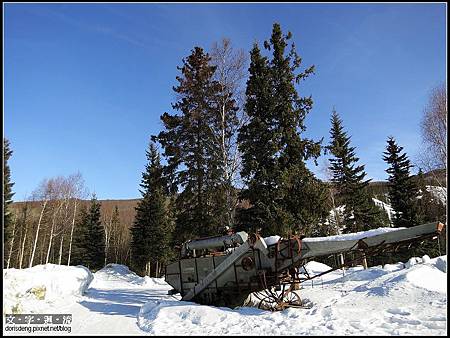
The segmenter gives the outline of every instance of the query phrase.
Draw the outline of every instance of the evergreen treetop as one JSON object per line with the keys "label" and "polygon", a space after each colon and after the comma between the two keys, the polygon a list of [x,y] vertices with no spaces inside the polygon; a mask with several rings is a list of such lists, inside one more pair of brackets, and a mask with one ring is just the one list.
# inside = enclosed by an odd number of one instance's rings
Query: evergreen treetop
{"label": "evergreen treetop", "polygon": [[156,147],[153,143],[149,143],[149,148],[146,152],[148,162],[142,175],[142,178],[140,186],[144,189],[141,192],[143,198],[137,203],[135,219],[131,230],[132,264],[138,273],[143,274],[148,273],[148,263],[153,264],[152,267],[157,262],[161,263],[166,263],[172,254],[170,246],[174,224],[171,208],[171,199],[168,194],[167,182],[163,174],[164,169],[160,162],[160,157]]}
{"label": "evergreen treetop", "polygon": [[410,169],[413,167],[407,157],[406,152],[402,153],[403,148],[396,143],[396,142],[393,136],[388,137],[386,150],[382,159],[390,165],[386,171],[389,175],[388,181],[389,183],[389,197],[391,205],[395,212],[395,216],[393,222],[395,227],[410,227],[419,224],[417,209],[417,198],[419,191],[416,183],[410,174]]}
{"label": "evergreen treetop", "polygon": [[223,204],[222,200],[217,198],[219,194],[224,195],[222,188],[224,172],[221,145],[217,135],[223,121],[218,118],[218,105],[223,94],[222,86],[214,78],[215,67],[210,64],[211,58],[201,47],[195,47],[191,54],[183,62],[183,66],[178,68],[181,72],[181,76],[177,76],[178,86],[173,88],[177,96],[177,102],[171,105],[177,112],[172,115],[164,113],[161,117],[165,129],[151,139],[157,141],[162,145],[167,163],[166,171],[172,180],[171,191],[176,192],[179,186],[182,190],[177,198],[177,207],[179,211],[177,222],[180,234],[184,233],[184,237],[216,235],[224,225],[226,209],[219,213],[219,206]]}
{"label": "evergreen treetop", "polygon": [[[314,182],[314,177],[306,167],[305,160],[312,158],[316,159],[320,155],[321,141],[316,142],[300,136],[306,130],[304,119],[312,106],[312,97],[300,97],[295,85],[314,71],[314,65],[300,72],[301,61],[293,43],[287,53],[288,40],[292,39],[292,34],[283,35],[279,24],[274,23],[270,40],[264,43],[265,50],[272,50],[271,60],[261,55],[259,47],[255,43],[251,52],[250,75],[247,83],[245,111],[249,117],[249,123],[241,128],[238,135],[239,147],[242,154],[242,167],[241,176],[247,186],[242,192],[241,198],[249,200],[251,207],[240,212],[241,227],[255,231],[260,230],[265,235],[278,233],[285,235],[303,230],[317,220],[311,221],[312,207],[320,205],[316,199],[307,202],[297,199],[293,200],[293,196],[301,195],[318,196],[311,191],[319,187]],[[326,214],[322,203],[323,209],[320,215]],[[298,213],[301,208],[303,214]]]}
{"label": "evergreen treetop", "polygon": [[375,205],[368,191],[368,187],[370,179],[365,180],[366,174],[364,169],[365,165],[358,165],[359,158],[356,156],[355,147],[350,146],[350,138],[344,129],[342,120],[334,108],[331,117],[330,144],[325,148],[333,155],[329,160],[332,176],[331,180],[333,185],[337,192],[337,203],[345,205],[343,220],[345,227],[344,232],[355,232],[388,225],[388,219],[383,210]]}

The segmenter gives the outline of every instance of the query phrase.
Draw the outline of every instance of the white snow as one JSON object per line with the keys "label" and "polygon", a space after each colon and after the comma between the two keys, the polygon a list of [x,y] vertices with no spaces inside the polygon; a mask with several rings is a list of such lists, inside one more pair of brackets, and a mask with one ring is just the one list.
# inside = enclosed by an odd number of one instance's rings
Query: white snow
{"label": "white snow", "polygon": [[265,243],[266,243],[267,246],[272,245],[278,242],[281,237],[277,235],[273,235],[275,236],[271,236],[263,238]]}
{"label": "white snow", "polygon": [[3,290],[4,299],[3,306],[3,313],[19,312],[23,307],[28,308],[30,313],[37,312],[54,302],[64,298],[77,297],[82,296],[93,279],[93,274],[86,268],[82,266],[67,266],[52,264],[46,264],[44,265],[38,265],[31,268],[23,269],[3,269],[3,279],[4,283]]}
{"label": "white snow", "polygon": [[406,229],[402,227],[394,228],[384,227],[380,227],[380,228],[368,230],[369,231],[364,231],[353,233],[337,235],[330,236],[324,237],[312,237],[310,238],[306,237],[301,241],[307,242],[330,241],[356,240],[381,234],[402,229]]}
{"label": "white snow", "polygon": [[426,186],[426,189],[433,194],[435,198],[439,199],[440,202],[445,205],[447,204],[447,191],[446,187],[434,186]]}
{"label": "white snow", "polygon": [[[145,335],[307,335],[446,335],[447,314],[446,256],[434,258],[425,257],[410,260],[413,264],[400,263],[373,267],[366,270],[359,266],[346,270],[345,277],[339,269],[316,280],[303,283],[299,294],[311,307],[307,309],[290,308],[280,312],[270,312],[252,307],[228,308],[202,305],[191,302],[180,301],[180,295],[166,295],[171,288],[162,278],[139,277],[123,265],[111,264],[94,274],[94,279],[83,296],[70,298],[65,296],[58,302],[45,309],[49,313],[73,313],[72,334]],[[305,267],[312,275],[329,269],[328,265],[311,261]],[[52,269],[42,270],[35,269],[33,273],[47,281],[46,275],[51,274]],[[59,283],[68,282],[69,273],[67,269]],[[3,271],[7,276],[12,275],[8,269]],[[24,301],[24,313],[28,304]]]}
{"label": "white snow", "polygon": [[[356,240],[381,234],[406,228],[402,227],[394,228],[388,227],[380,227],[380,228],[368,230],[354,233],[335,235],[323,237],[306,237],[301,240],[307,242],[335,241]],[[278,242],[281,237],[277,235],[266,237],[264,239],[266,245],[272,245]]]}
{"label": "white snow", "polygon": [[390,221],[392,222],[393,217],[395,217],[395,212],[391,205],[384,202],[378,199],[374,198],[372,198],[375,204],[386,212]]}

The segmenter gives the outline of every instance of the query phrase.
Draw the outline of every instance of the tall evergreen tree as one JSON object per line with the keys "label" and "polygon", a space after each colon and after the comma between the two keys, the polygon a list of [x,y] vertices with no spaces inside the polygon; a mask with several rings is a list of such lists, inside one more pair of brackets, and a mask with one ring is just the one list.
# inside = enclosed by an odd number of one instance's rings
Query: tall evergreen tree
{"label": "tall evergreen tree", "polygon": [[210,65],[210,56],[199,47],[195,47],[191,54],[183,62],[183,67],[180,68],[182,75],[177,77],[179,84],[173,88],[179,100],[171,106],[179,112],[172,115],[165,113],[160,117],[166,129],[151,139],[159,142],[165,150],[163,154],[167,160],[167,173],[173,178],[172,191],[176,191],[179,186],[182,190],[177,197],[177,231],[180,241],[197,236],[207,236],[216,234],[224,229],[226,217],[225,198],[225,189],[223,189],[223,173],[221,145],[217,138],[217,134],[221,129],[222,122],[218,115],[218,106],[222,93],[220,84],[213,79],[215,67]]}
{"label": "tall evergreen tree", "polygon": [[330,170],[332,174],[332,183],[337,192],[337,203],[345,205],[343,220],[345,227],[344,232],[355,232],[388,225],[388,218],[382,210],[374,204],[371,196],[368,191],[368,187],[370,179],[365,180],[366,174],[364,169],[364,165],[356,165],[359,160],[355,153],[355,147],[350,146],[350,138],[344,130],[341,119],[336,111],[333,110],[331,119],[330,142],[326,149],[334,156],[330,160]]}
{"label": "tall evergreen tree", "polygon": [[[141,185],[140,183],[142,198],[137,205],[135,219],[131,230],[132,238],[132,260],[135,270],[143,275],[148,267],[148,263],[153,267],[160,266],[168,262],[171,257],[171,243],[174,226],[173,214],[170,208],[172,207],[166,180],[163,174],[163,167],[160,162],[160,157],[156,147],[153,143],[150,143],[149,148],[146,152],[148,162],[142,176]],[[157,276],[155,268],[150,268],[153,276]]]}
{"label": "tall evergreen tree", "polygon": [[71,256],[71,265],[81,265],[88,266],[90,263],[88,255],[88,243],[90,240],[87,226],[88,222],[88,212],[86,204],[82,203],[78,212],[76,221],[76,225],[74,228],[72,249]]}
{"label": "tall evergreen tree", "polygon": [[9,244],[13,223],[10,207],[14,193],[12,192],[12,188],[14,184],[11,180],[11,173],[10,168],[8,162],[13,152],[10,148],[10,143],[8,139],[4,138],[3,141],[3,179],[3,219],[4,229],[3,227],[5,249],[8,242]]}
{"label": "tall evergreen tree", "polygon": [[[247,85],[245,110],[250,119],[249,123],[240,129],[239,138],[243,169],[241,174],[248,187],[242,192],[242,198],[250,200],[251,208],[241,211],[241,221],[243,225],[254,230],[260,229],[264,235],[277,233],[285,235],[294,232],[308,233],[313,225],[326,215],[325,206],[322,202],[326,195],[326,186],[320,183],[307,168],[305,161],[312,158],[317,159],[321,151],[320,143],[300,136],[306,129],[304,121],[313,104],[311,97],[300,97],[295,86],[303,79],[307,78],[314,70],[314,65],[300,72],[301,60],[296,51],[294,43],[286,54],[287,41],[292,38],[292,34],[283,35],[279,24],[274,23],[271,39],[264,44],[265,49],[273,51],[271,61],[262,56],[256,43],[251,52],[250,76]],[[294,198],[302,195],[308,195],[310,199]]]}
{"label": "tall evergreen tree", "polygon": [[103,224],[101,222],[101,205],[94,194],[91,199],[89,207],[82,228],[85,228],[86,232],[86,237],[84,237],[85,243],[84,242],[85,261],[88,267],[92,270],[98,270],[104,266],[105,258],[105,236]]}
{"label": "tall evergreen tree", "polygon": [[417,205],[418,189],[417,185],[410,175],[410,168],[412,167],[406,153],[402,153],[403,147],[399,146],[393,137],[389,137],[387,141],[387,146],[383,158],[389,165],[389,168],[385,170],[389,175],[389,197],[391,205],[395,213],[393,223],[395,227],[411,227],[419,224]]}
{"label": "tall evergreen tree", "polygon": [[240,210],[239,215],[241,225],[245,230],[254,231],[265,228],[273,228],[277,225],[276,211],[279,207],[280,200],[276,195],[276,177],[279,172],[276,156],[278,145],[276,139],[275,124],[272,113],[274,104],[272,97],[270,70],[267,58],[263,56],[256,42],[250,54],[249,78],[247,82],[245,111],[249,118],[249,123],[240,128],[238,136],[239,149],[242,155],[242,165],[241,176],[247,186],[241,193],[241,198],[249,200],[251,206],[247,209]]}

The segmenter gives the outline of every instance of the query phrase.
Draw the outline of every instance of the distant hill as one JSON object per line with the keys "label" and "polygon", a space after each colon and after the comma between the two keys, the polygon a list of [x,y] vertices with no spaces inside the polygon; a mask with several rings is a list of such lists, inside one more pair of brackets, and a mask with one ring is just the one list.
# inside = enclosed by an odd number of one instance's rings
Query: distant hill
{"label": "distant hill", "polygon": [[[122,224],[132,225],[135,215],[135,208],[140,199],[107,199],[98,201],[101,202],[101,210],[102,216],[106,221],[111,215],[116,205],[119,210],[120,217]],[[373,181],[369,183],[369,189],[374,196],[379,200],[388,203],[387,199],[388,189],[388,181]],[[444,170],[437,170],[423,174],[428,186],[429,185],[436,185],[436,177],[442,182],[446,182],[446,175]],[[13,208],[19,208],[24,202],[14,202],[12,205]],[[241,206],[245,208],[247,205],[246,201],[242,201]],[[29,202],[33,205],[39,202]],[[82,203],[87,203],[90,201],[82,201]]]}
{"label": "distant hill", "polygon": [[[120,219],[122,224],[132,225],[135,215],[135,208],[139,200],[140,199],[120,199],[116,200],[109,199],[105,200],[98,200],[101,204],[101,212],[103,220],[109,220],[116,205],[118,207]],[[17,209],[25,203],[27,203],[23,201],[12,203],[12,208]],[[39,202],[29,202],[32,208],[34,207],[38,207]],[[89,200],[82,200],[81,203],[87,205],[89,202]]]}

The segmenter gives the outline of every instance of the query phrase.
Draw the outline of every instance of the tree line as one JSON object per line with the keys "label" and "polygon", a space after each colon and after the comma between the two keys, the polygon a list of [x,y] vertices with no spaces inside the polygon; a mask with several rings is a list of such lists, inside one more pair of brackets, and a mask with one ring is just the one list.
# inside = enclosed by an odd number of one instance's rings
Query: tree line
{"label": "tree line", "polygon": [[[129,263],[130,259],[129,241],[130,237],[128,225],[122,221],[117,206],[106,208],[100,213],[101,205],[93,194],[90,201],[86,200],[88,194],[81,173],[76,173],[66,177],[60,176],[48,179],[44,179],[26,200],[17,204],[14,208],[11,207],[12,185],[9,175],[5,175],[6,180],[5,184],[4,215],[4,267],[25,268],[47,263],[73,265],[81,264],[95,270],[110,262]],[[12,152],[9,148],[9,140],[4,140],[5,150],[4,154],[11,156]],[[9,168],[6,162],[7,173]]]}
{"label": "tree line", "polygon": [[[422,170],[415,176],[411,174],[412,164],[393,136],[388,136],[385,152],[380,155],[387,165],[389,194],[383,197],[389,201],[394,211],[391,217],[374,200],[375,195],[370,189],[364,165],[360,162],[339,112],[332,110],[330,118],[330,140],[328,144],[306,137],[305,119],[311,111],[314,101],[310,95],[305,95],[302,85],[315,71],[314,65],[304,66],[290,33],[284,34],[279,24],[275,23],[269,40],[253,45],[248,58],[242,50],[235,50],[228,38],[215,44],[209,53],[197,45],[183,61],[173,89],[176,99],[171,110],[161,115],[163,130],[150,138],[146,152],[147,161],[140,184],[141,197],[136,206],[134,219],[123,225],[117,207],[102,215],[100,204],[94,195],[89,203],[81,203],[86,194],[81,175],[45,180],[31,197],[40,208],[29,208],[26,203],[13,215],[9,212],[12,193],[9,168],[4,173],[5,267],[24,267],[50,262],[60,264],[83,264],[95,270],[110,262],[127,264],[140,274],[160,276],[166,263],[177,257],[177,247],[186,240],[243,230],[267,236],[277,234],[287,237],[291,235],[322,236],[361,231],[384,226],[408,227],[435,220],[446,221],[446,208],[426,186]],[[327,181],[320,180],[308,167],[307,160],[316,163],[320,156],[328,156]],[[4,140],[4,162],[11,156],[8,142]],[[441,157],[442,143],[433,149]],[[446,170],[446,163],[439,162],[438,168]],[[447,105],[440,104],[429,105],[441,109]],[[437,114],[428,113],[427,121]]]}
{"label": "tree line", "polygon": [[[142,198],[132,230],[132,256],[139,260],[135,270],[159,274],[162,265],[177,255],[175,248],[185,240],[242,230],[259,233],[263,236],[278,234],[284,236],[299,234],[307,236],[318,236],[361,231],[384,226],[409,227],[435,220],[446,221],[445,207],[425,185],[421,171],[417,177],[411,174],[411,163],[393,136],[388,137],[385,152],[381,155],[387,166],[389,192],[387,197],[395,213],[390,217],[373,199],[364,165],[360,163],[340,116],[335,110],[331,113],[330,144],[304,136],[306,130],[305,119],[312,109],[313,101],[311,96],[302,96],[301,83],[314,73],[314,66],[304,66],[292,40],[292,33],[283,34],[280,25],[275,23],[269,40],[263,42],[265,56],[257,42],[251,48],[245,91],[240,84],[244,65],[242,54],[234,51],[228,40],[210,53],[195,46],[179,68],[180,73],[176,78],[178,85],[173,88],[177,99],[172,105],[173,112],[160,115],[164,130],[152,136],[147,153],[148,165],[142,176]],[[317,178],[305,165],[308,160],[316,161],[321,155],[329,155],[329,181],[325,182]],[[158,144],[166,164],[161,164]]]}

